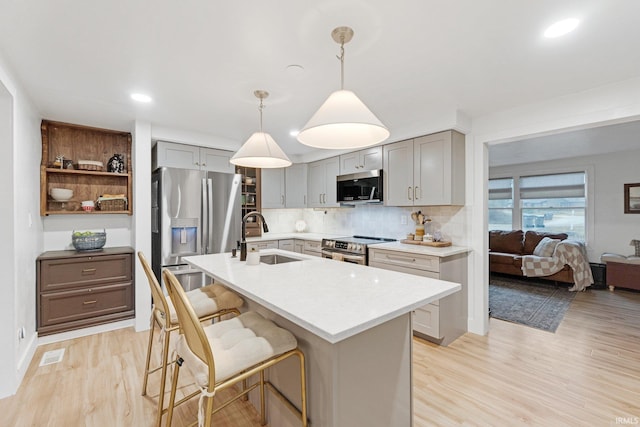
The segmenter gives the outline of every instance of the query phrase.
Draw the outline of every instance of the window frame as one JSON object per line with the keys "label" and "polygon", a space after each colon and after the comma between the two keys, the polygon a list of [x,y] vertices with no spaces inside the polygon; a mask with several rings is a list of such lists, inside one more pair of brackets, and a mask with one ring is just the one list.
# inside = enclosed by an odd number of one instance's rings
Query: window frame
{"label": "window frame", "polygon": [[550,168],[536,168],[534,164],[518,164],[514,165],[496,167],[497,171],[490,171],[489,175],[489,179],[498,179],[513,178],[513,201],[512,224],[513,230],[522,230],[522,202],[520,198],[520,178],[523,177],[539,175],[553,175],[569,173],[585,173],[585,238],[584,243],[588,246],[594,234],[594,214],[595,210],[594,185],[594,174],[595,168],[593,164]]}

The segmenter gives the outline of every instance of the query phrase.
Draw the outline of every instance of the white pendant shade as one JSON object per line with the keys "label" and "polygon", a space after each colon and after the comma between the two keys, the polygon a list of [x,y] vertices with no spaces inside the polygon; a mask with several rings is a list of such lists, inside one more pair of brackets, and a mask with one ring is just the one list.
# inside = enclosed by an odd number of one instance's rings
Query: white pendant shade
{"label": "white pendant shade", "polygon": [[388,138],[390,133],[382,123],[352,91],[346,90],[339,90],[332,93],[299,133],[297,137],[298,141],[305,145],[317,148],[330,149],[352,149],[370,146],[382,142]]}
{"label": "white pendant shade", "polygon": [[292,162],[268,133],[262,132],[254,132],[237,152],[233,156],[230,161],[234,165],[259,168],[279,168],[291,166]]}

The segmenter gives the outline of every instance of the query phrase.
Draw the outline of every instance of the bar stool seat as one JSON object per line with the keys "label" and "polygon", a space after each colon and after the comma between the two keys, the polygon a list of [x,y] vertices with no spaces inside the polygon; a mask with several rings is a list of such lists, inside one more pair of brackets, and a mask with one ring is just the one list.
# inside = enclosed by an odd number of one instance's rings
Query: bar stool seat
{"label": "bar stool seat", "polygon": [[[308,426],[306,410],[306,379],[304,355],[297,346],[297,341],[293,334],[255,312],[247,312],[228,320],[224,320],[204,327],[197,319],[196,315],[184,291],[173,274],[168,270],[163,270],[163,277],[169,291],[169,295],[176,308],[182,333],[175,346],[178,356],[174,371],[166,423],[171,426],[174,407],[200,394],[199,402],[198,425],[210,427],[213,414],[258,387],[260,394],[260,413],[262,426],[266,424],[265,399],[265,388],[275,393],[300,420],[303,427]],[[293,356],[297,357],[299,362],[301,408],[297,408],[272,384],[265,380],[265,370]],[[175,401],[177,385],[180,370],[186,367],[194,377],[198,390],[177,402]],[[217,391],[233,386],[242,381],[242,390],[234,396],[213,409],[213,398]],[[260,379],[247,387],[246,380],[257,374]]]}
{"label": "bar stool seat", "polygon": [[[168,411],[164,408],[164,401],[166,382],[167,368],[170,350],[171,334],[179,329],[178,316],[171,300],[166,298],[149,264],[142,252],[138,252],[138,257],[147,277],[153,299],[153,303],[146,361],[143,379],[142,396],[146,395],[149,374],[161,370],[160,388],[158,398],[158,409],[156,421],[156,426],[160,427],[162,415]],[[236,294],[219,284],[212,284],[196,289],[185,294],[194,308],[197,317],[200,322],[207,321],[227,315],[236,315],[240,314],[239,308],[244,304],[243,300]],[[156,326],[161,330],[160,337],[163,347],[160,366],[152,369],[150,367],[154,336]]]}

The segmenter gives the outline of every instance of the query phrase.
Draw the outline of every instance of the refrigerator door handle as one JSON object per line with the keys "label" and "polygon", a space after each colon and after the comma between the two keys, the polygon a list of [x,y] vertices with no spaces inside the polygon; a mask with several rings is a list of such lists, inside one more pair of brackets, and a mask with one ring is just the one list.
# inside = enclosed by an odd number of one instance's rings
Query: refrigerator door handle
{"label": "refrigerator door handle", "polygon": [[212,253],[213,248],[209,246],[213,246],[213,183],[211,178],[207,178],[207,215],[205,219],[204,219],[207,224],[207,245],[204,254]]}
{"label": "refrigerator door handle", "polygon": [[207,253],[208,243],[208,229],[209,224],[208,219],[209,211],[208,207],[210,202],[207,199],[207,189],[208,187],[206,179],[202,179],[201,192],[202,190],[201,199],[201,219],[202,217],[201,224],[202,229],[201,238],[201,253]]}

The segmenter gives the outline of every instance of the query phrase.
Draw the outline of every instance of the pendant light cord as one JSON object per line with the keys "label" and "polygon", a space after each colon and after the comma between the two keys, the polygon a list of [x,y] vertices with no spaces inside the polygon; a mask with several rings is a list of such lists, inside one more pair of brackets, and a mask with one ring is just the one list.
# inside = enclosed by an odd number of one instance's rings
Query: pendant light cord
{"label": "pendant light cord", "polygon": [[345,54],[344,45],[344,36],[342,36],[341,39],[341,43],[340,56],[335,56],[340,60],[341,64],[341,90],[344,90],[344,58]]}
{"label": "pendant light cord", "polygon": [[260,118],[259,122],[260,126],[260,132],[263,132],[263,109],[264,107],[262,98],[260,98],[259,113],[260,111]]}

